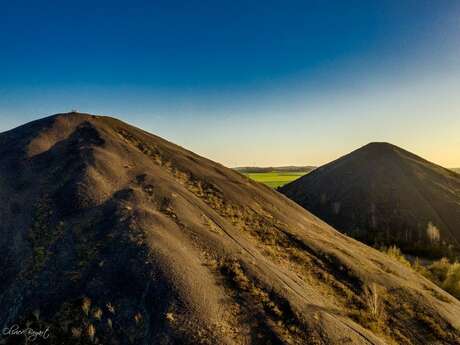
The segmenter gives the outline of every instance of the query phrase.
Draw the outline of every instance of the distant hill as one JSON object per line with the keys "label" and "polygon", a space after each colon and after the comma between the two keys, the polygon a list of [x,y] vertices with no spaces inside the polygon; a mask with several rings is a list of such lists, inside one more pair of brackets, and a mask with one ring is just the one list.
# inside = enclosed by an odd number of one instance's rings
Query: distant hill
{"label": "distant hill", "polygon": [[380,252],[341,234],[280,194],[233,171],[163,139],[113,118],[73,113],[52,116],[0,134],[0,324],[2,344],[32,344],[21,336],[5,339],[5,329],[49,330],[49,338],[36,344],[78,344],[259,345],[316,344],[385,345],[460,344],[460,302],[414,271]]}
{"label": "distant hill", "polygon": [[283,166],[279,167],[237,167],[233,169],[241,173],[256,173],[277,172],[292,172],[307,173],[315,169],[317,167],[311,166]]}
{"label": "distant hill", "polygon": [[452,170],[460,174],[460,168],[453,168]]}
{"label": "distant hill", "polygon": [[460,176],[450,170],[443,168],[398,147],[387,143],[371,143],[324,166],[280,188],[281,192],[344,233],[371,244],[396,244],[405,251],[428,255],[445,255],[453,247],[458,250],[460,241]]}

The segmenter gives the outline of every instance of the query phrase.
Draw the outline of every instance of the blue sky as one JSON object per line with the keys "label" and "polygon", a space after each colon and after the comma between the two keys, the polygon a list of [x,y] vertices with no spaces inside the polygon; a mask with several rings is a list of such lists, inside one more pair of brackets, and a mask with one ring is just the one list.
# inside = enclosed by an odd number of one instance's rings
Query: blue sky
{"label": "blue sky", "polygon": [[322,164],[370,141],[390,141],[445,166],[460,166],[460,50],[460,4],[456,1],[91,1],[66,2],[60,1],[0,1],[0,131],[49,114],[77,109],[84,112],[112,115],[151,131],[201,154],[230,166],[245,165]]}

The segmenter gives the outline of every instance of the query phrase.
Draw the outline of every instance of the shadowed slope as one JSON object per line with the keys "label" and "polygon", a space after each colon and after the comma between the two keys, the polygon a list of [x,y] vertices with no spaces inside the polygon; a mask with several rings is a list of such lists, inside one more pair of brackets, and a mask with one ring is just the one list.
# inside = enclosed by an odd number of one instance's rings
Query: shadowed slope
{"label": "shadowed slope", "polygon": [[308,175],[281,188],[281,192],[338,229],[369,243],[397,244],[408,251],[423,251],[428,255],[431,251],[448,250],[448,246],[460,247],[460,175],[429,162],[413,154],[393,145],[385,143],[371,143],[337,160],[317,169]]}
{"label": "shadowed slope", "polygon": [[50,327],[51,338],[45,344],[153,344],[425,344],[429,342],[444,344],[460,344],[460,303],[428,281],[384,255],[341,234],[279,194],[233,171],[155,136],[111,118],[71,113],[48,118],[0,134],[0,234],[1,266],[5,268],[0,274],[0,328],[16,324],[37,328]]}

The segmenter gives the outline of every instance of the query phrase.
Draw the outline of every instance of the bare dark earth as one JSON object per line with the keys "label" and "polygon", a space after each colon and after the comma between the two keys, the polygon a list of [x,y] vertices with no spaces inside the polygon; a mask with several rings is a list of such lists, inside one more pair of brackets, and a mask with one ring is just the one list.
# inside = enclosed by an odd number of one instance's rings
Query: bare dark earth
{"label": "bare dark earth", "polygon": [[[0,329],[17,324],[20,328],[49,329],[50,338],[35,340],[39,344],[460,344],[460,302],[414,272],[381,253],[338,232],[277,192],[251,181],[240,174],[157,137],[112,118],[72,113],[49,117],[0,134],[0,310]],[[26,343],[23,337],[3,336],[2,343]]]}
{"label": "bare dark earth", "polygon": [[373,245],[396,245],[408,253],[429,257],[458,256],[460,252],[460,175],[448,169],[438,166],[396,146],[386,143],[372,143],[317,169],[311,173],[281,188],[281,192],[339,230],[353,237]]}

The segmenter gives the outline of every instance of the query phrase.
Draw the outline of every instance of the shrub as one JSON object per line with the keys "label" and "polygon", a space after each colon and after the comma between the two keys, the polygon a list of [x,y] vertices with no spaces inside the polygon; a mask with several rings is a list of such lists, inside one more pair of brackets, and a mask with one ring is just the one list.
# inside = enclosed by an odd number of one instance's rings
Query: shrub
{"label": "shrub", "polygon": [[96,331],[95,327],[93,326],[95,325],[89,324],[86,331],[88,336],[89,337],[91,341],[93,341]]}
{"label": "shrub", "polygon": [[405,257],[402,253],[400,249],[394,245],[387,248],[382,248],[382,251],[391,257],[403,264],[410,267],[411,265],[410,263]]}
{"label": "shrub", "polygon": [[442,284],[445,280],[447,276],[448,270],[449,272],[450,263],[448,259],[447,258],[443,258],[439,260],[434,262],[430,265],[429,264],[428,269],[431,273],[435,282],[438,284]]}
{"label": "shrub", "polygon": [[84,297],[82,301],[82,307],[81,305],[83,312],[87,315],[88,315],[91,307],[91,300],[89,298],[85,297]]}
{"label": "shrub", "polygon": [[424,266],[419,259],[420,258],[416,258],[415,262],[412,264],[412,268],[417,272],[422,275],[426,278],[432,281],[434,281],[433,275],[431,271],[427,269],[428,268]]}
{"label": "shrub", "polygon": [[448,270],[446,276],[445,280],[442,282],[441,287],[454,296],[458,298],[460,298],[460,263],[456,262],[452,264],[451,263]]}
{"label": "shrub", "polygon": [[364,293],[364,295],[365,301],[368,307],[370,312],[375,320],[380,321],[383,310],[383,306],[382,301],[380,295],[380,288],[375,282],[365,288]]}

